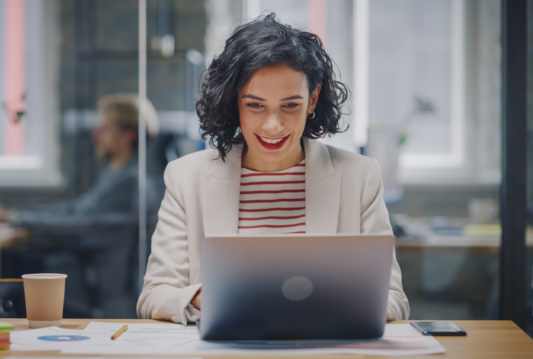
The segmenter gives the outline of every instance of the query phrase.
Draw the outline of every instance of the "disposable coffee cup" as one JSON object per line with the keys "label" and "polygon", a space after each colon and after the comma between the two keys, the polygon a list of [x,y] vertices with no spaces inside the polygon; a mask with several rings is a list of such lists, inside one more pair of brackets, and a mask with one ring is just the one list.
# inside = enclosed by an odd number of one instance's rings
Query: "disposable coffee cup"
{"label": "disposable coffee cup", "polygon": [[38,328],[54,326],[60,326],[62,320],[65,290],[65,282],[67,274],[41,273],[38,274],[26,274],[22,276],[25,296],[27,317],[30,328]]}

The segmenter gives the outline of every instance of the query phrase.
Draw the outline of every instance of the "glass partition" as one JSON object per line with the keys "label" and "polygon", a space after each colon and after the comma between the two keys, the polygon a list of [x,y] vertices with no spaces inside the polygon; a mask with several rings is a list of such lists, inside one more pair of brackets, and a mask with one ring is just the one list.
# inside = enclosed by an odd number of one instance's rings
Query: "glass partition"
{"label": "glass partition", "polygon": [[[204,40],[207,20],[205,3],[201,1],[147,0],[146,7],[147,102],[141,104],[141,117],[147,126],[138,132],[139,106],[139,0],[94,1],[90,0],[1,0],[0,8],[0,99],[2,106],[0,129],[0,215],[1,278],[16,278],[25,273],[40,272],[67,273],[64,317],[80,318],[136,318],[135,307],[139,291],[139,198],[140,159],[146,157],[146,206],[141,205],[141,218],[146,216],[148,243],[155,226],[157,211],[164,192],[163,173],[167,163],[185,154],[205,148],[205,142],[200,139],[194,101],[198,96],[198,82],[204,67]],[[21,283],[0,284],[1,316],[26,317]],[[146,148],[139,147],[139,134],[146,132]]]}

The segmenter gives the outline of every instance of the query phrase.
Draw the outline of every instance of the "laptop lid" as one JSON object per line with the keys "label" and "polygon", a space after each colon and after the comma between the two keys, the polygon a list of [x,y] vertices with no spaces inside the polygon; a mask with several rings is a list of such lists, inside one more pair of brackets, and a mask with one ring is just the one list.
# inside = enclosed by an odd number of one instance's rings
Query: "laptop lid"
{"label": "laptop lid", "polygon": [[203,340],[250,340],[321,339],[360,339],[381,337],[384,331],[394,242],[394,236],[335,234],[337,235],[302,235],[275,235],[220,235],[206,237],[203,244],[202,263],[202,304],[200,333]]}

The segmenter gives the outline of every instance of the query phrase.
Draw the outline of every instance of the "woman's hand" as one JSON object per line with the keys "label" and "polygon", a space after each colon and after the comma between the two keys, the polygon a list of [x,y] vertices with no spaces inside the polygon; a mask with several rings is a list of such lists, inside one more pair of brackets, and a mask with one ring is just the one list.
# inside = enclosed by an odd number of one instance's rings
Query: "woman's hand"
{"label": "woman's hand", "polygon": [[190,303],[198,310],[202,309],[201,308],[201,291],[199,290],[193,298]]}

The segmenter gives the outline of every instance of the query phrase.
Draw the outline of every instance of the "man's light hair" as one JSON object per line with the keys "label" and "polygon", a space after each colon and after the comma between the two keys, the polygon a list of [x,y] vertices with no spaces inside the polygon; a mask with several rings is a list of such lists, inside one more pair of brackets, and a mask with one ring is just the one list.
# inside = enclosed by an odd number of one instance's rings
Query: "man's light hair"
{"label": "man's light hair", "polygon": [[[138,128],[139,108],[139,100],[137,94],[129,94],[115,94],[102,96],[98,101],[98,109],[100,112],[110,114],[117,125],[124,130]],[[142,109],[142,113],[145,119],[147,133],[152,136],[156,136],[159,131],[159,120],[155,109],[150,100],[146,99],[143,103]]]}

